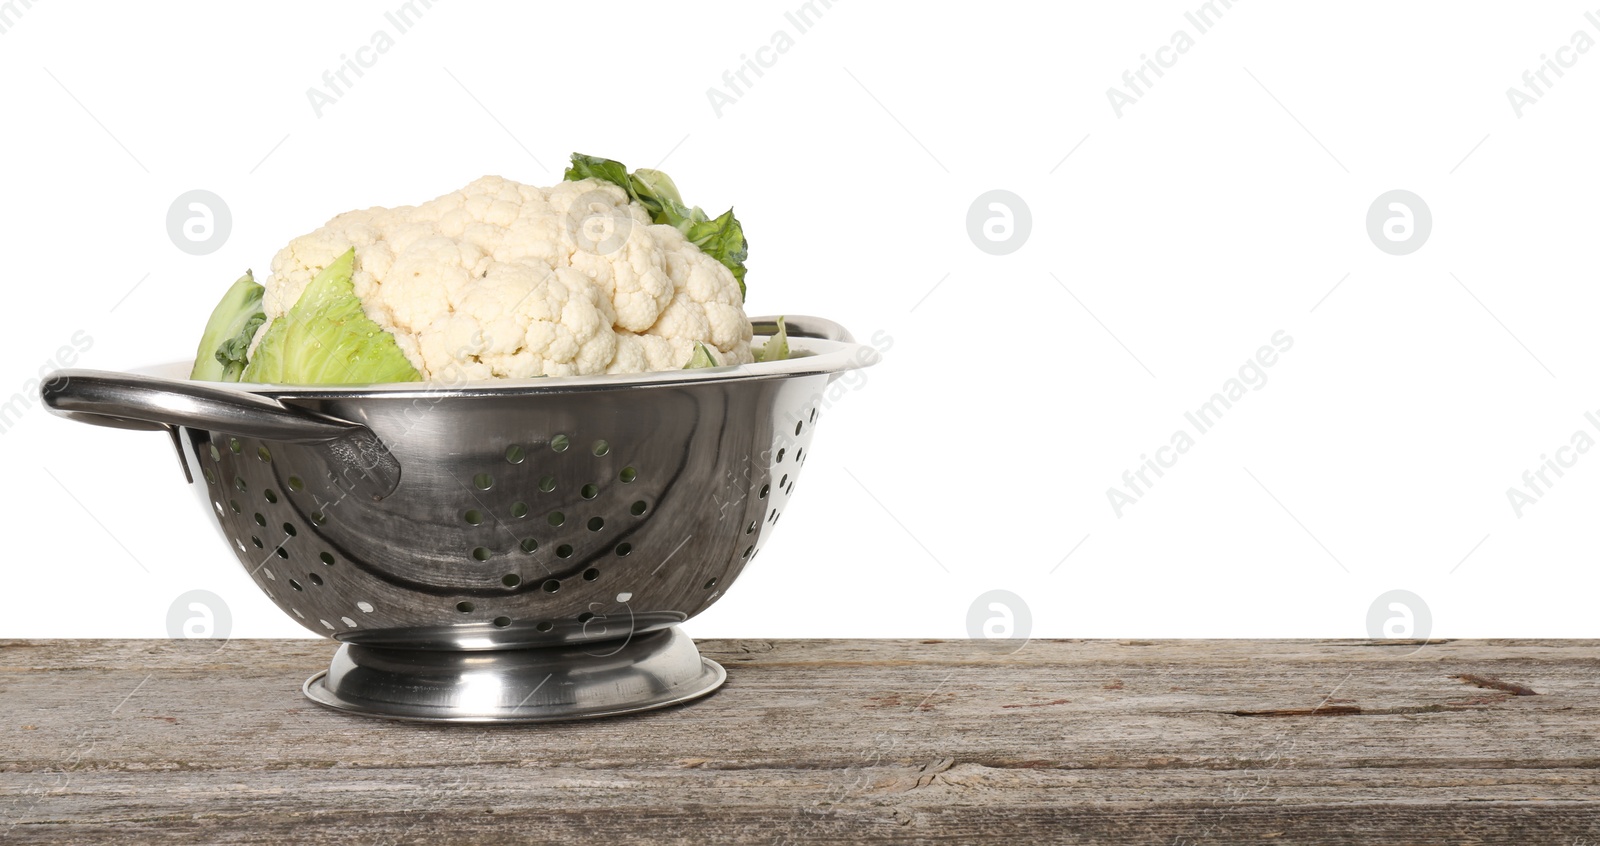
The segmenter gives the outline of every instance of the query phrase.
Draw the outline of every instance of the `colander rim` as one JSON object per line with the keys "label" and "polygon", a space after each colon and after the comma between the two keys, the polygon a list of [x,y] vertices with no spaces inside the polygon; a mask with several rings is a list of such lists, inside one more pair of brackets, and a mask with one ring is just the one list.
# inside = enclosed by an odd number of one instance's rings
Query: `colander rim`
{"label": "colander rim", "polygon": [[[627,374],[463,381],[458,383],[440,382],[407,382],[360,385],[309,385],[206,382],[209,387],[277,398],[410,397],[505,396],[620,389],[664,385],[684,385],[713,382],[746,381],[839,373],[875,365],[882,360],[876,348],[861,343],[790,337],[791,358],[783,361],[721,366],[712,368]],[[192,358],[130,368],[127,373],[186,382],[194,364]]]}

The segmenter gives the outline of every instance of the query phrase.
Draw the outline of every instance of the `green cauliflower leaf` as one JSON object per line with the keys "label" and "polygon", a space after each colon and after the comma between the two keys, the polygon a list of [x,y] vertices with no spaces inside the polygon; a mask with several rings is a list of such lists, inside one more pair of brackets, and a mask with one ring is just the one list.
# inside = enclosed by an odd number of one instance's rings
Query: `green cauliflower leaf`
{"label": "green cauliflower leaf", "polygon": [[790,357],[790,351],[785,319],[780,315],[777,319],[777,330],[760,348],[752,350],[756,362],[765,362],[785,360]]}
{"label": "green cauliflower leaf", "polygon": [[352,283],[354,253],[353,248],[322,270],[308,285],[294,306],[285,314],[273,321],[242,373],[242,381],[284,384],[348,384],[420,381],[422,377],[405,356],[391,334],[365,315]]}
{"label": "green cauliflower leaf", "polygon": [[210,316],[197,349],[190,380],[238,382],[245,367],[249,342],[265,318],[262,306],[264,287],[254,281],[252,272],[248,271],[224,293]]}

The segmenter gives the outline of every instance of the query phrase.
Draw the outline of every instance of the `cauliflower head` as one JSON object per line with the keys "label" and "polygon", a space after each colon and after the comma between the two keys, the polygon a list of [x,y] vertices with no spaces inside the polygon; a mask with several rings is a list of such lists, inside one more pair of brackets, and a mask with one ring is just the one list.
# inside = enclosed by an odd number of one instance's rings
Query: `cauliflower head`
{"label": "cauliflower head", "polygon": [[701,344],[723,365],[753,362],[751,325],[743,309],[742,281],[728,263],[697,246],[710,241],[698,233],[712,222],[696,208],[699,220],[676,225],[654,221],[662,216],[625,184],[568,173],[569,180],[545,189],[489,175],[422,205],[360,210],[338,215],[321,228],[291,241],[274,258],[260,303],[265,318],[250,344],[251,355],[276,322],[285,319],[312,281],[354,249],[351,283],[366,318],[392,335],[399,350],[424,379],[448,381],[643,372],[684,368]]}

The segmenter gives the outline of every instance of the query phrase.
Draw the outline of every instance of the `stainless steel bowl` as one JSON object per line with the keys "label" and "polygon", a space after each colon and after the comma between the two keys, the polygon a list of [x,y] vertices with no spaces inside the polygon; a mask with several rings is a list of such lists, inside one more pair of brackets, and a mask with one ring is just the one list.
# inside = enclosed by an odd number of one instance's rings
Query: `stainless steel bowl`
{"label": "stainless steel bowl", "polygon": [[[762,548],[795,490],[829,382],[847,370],[875,364],[878,355],[830,320],[794,316],[786,319],[796,356],[787,361],[668,373],[445,384],[419,383],[353,387],[194,383],[183,363],[146,375],[71,370],[54,373],[41,393],[54,413],[95,424],[170,431],[189,480],[242,566],[272,601],[307,628],[343,643],[329,669],[307,681],[304,694],[323,705],[376,716],[439,721],[530,722],[616,714],[682,702],[716,690],[726,674],[674,626],[715,603]],[[775,331],[774,319],[756,319],[757,333]]]}

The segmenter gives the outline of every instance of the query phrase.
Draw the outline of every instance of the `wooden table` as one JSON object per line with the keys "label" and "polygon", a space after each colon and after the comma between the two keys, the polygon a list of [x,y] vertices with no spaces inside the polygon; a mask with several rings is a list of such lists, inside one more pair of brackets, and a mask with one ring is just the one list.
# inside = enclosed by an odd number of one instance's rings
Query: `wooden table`
{"label": "wooden table", "polygon": [[302,699],[298,686],[330,657],[332,645],[317,641],[0,641],[0,841],[13,842],[411,843],[585,841],[590,843],[845,842],[1224,844],[1516,843],[1531,846],[1600,846],[1600,643],[1589,641],[1035,641],[1025,645],[959,641],[739,640],[700,644],[730,671],[727,687],[699,703],[635,717],[534,727],[439,727],[366,720],[324,710]]}

